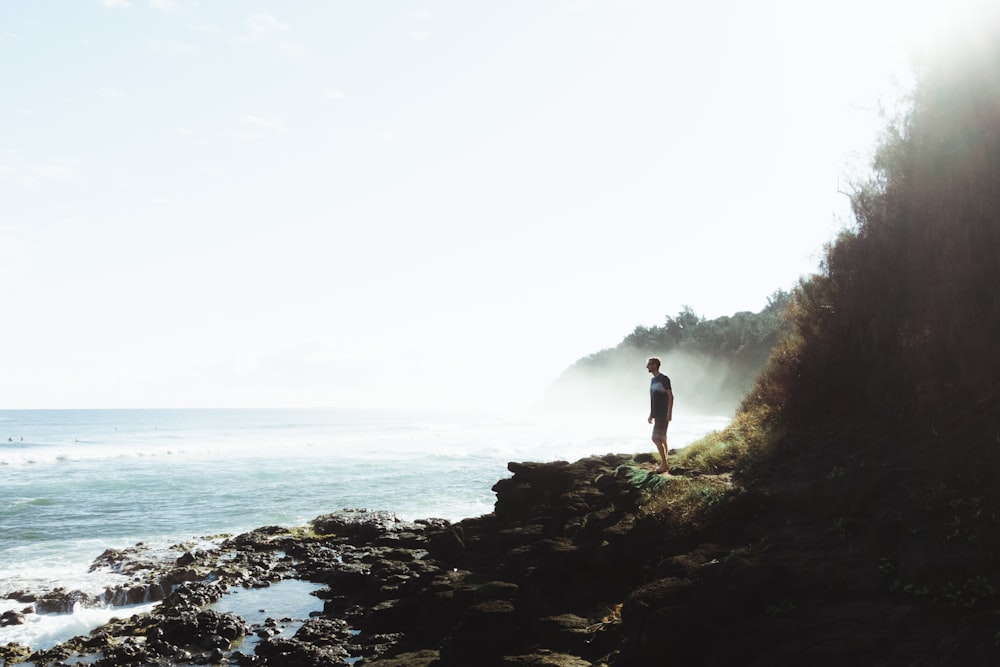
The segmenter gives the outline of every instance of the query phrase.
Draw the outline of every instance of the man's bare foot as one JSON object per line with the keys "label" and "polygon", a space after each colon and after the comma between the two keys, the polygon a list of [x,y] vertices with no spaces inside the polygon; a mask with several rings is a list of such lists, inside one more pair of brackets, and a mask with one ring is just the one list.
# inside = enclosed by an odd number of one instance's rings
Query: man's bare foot
{"label": "man's bare foot", "polygon": [[659,467],[654,471],[658,474],[669,473],[669,469],[666,467],[660,466],[662,467]]}

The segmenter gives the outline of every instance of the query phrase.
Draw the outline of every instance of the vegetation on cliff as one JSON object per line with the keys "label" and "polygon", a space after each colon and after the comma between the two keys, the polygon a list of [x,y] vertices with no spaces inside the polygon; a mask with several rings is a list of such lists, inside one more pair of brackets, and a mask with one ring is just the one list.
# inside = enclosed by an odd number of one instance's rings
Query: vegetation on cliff
{"label": "vegetation on cliff", "polygon": [[1000,49],[983,42],[962,62],[941,61],[924,72],[907,115],[889,128],[875,158],[873,179],[857,188],[852,200],[857,222],[828,248],[822,273],[802,283],[794,296],[791,320],[795,334],[787,339],[750,400],[769,407],[783,420],[802,423],[871,414],[897,421],[967,419],[998,403],[1000,355],[996,337],[1000,325],[1000,126],[997,122],[1000,93],[997,89]]}
{"label": "vegetation on cliff", "polygon": [[[828,246],[820,273],[800,281],[786,311],[787,331],[743,402],[731,427],[678,453],[672,465],[698,473],[731,474],[731,485],[720,498],[715,486],[691,493],[697,477],[664,486],[651,496],[645,509],[671,527],[670,515],[682,507],[695,540],[725,543],[757,575],[776,568],[784,574],[779,594],[763,593],[758,606],[714,629],[734,640],[754,625],[764,642],[795,642],[793,629],[827,646],[820,655],[879,664],[927,664],[992,664],[1000,659],[1000,500],[995,484],[1000,465],[1000,206],[1000,42],[969,38],[964,49],[923,65],[906,114],[890,123],[876,154],[871,178],[852,193],[856,222]],[[723,580],[714,575],[702,577],[684,594],[710,597]],[[777,623],[760,635],[761,615],[785,618],[785,630]],[[800,647],[790,655],[800,658],[820,649]],[[861,618],[884,627],[867,629]]]}

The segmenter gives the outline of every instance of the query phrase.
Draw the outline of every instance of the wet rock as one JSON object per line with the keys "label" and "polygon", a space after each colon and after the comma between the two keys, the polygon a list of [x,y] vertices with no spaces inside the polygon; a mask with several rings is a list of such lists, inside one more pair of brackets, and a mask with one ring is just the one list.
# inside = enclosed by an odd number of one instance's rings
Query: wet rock
{"label": "wet rock", "polygon": [[184,584],[178,588],[165,599],[157,609],[157,614],[168,615],[176,611],[180,612],[195,609],[199,609],[217,601],[226,593],[226,586],[220,583],[193,582]]}
{"label": "wet rock", "polygon": [[[498,483],[497,512],[453,524],[440,519],[406,522],[390,511],[346,510],[316,517],[310,531],[268,526],[224,540],[218,550],[202,551],[190,544],[176,546],[161,563],[152,563],[140,548],[107,551],[94,562],[99,568],[135,571],[130,581],[109,594],[116,601],[165,598],[150,614],[108,625],[79,648],[104,654],[99,667],[140,664],[179,665],[218,663],[282,667],[342,665],[353,657],[381,667],[531,664],[576,667],[580,659],[596,663],[616,650],[618,634],[607,631],[594,640],[598,617],[627,595],[615,571],[639,572],[643,551],[615,551],[614,570],[598,554],[607,553],[610,531],[623,522],[626,494],[613,474],[622,457],[592,457],[576,463],[510,464],[514,477]],[[324,601],[323,611],[305,620],[290,640],[281,631],[293,622],[269,620],[251,630],[243,619],[209,608],[232,586],[258,587],[293,576],[328,586],[315,594]],[[260,639],[252,656],[241,642],[251,632]],[[51,602],[67,605],[72,595],[62,590]]]}
{"label": "wet rock", "polygon": [[346,622],[340,619],[321,618],[309,619],[296,631],[294,638],[300,641],[319,646],[341,645],[349,641],[352,637],[351,628]]}
{"label": "wet rock", "polygon": [[39,665],[48,665],[52,663],[61,663],[76,653],[75,649],[69,642],[52,648],[48,650],[36,651],[27,658],[32,662]]}
{"label": "wet rock", "polygon": [[14,591],[6,595],[5,599],[13,600],[22,603],[31,603],[37,601],[37,596],[29,591],[18,590],[20,591]]}
{"label": "wet rock", "polygon": [[364,663],[365,667],[431,667],[438,662],[439,655],[438,651],[430,649],[425,649],[418,651],[401,653],[395,656],[375,659]]}
{"label": "wet rock", "polygon": [[205,551],[199,550],[195,551],[186,551],[176,559],[175,564],[182,567],[189,566],[198,562],[206,559],[207,555]]}
{"label": "wet rock", "polygon": [[345,509],[340,511],[320,516],[312,520],[312,526],[316,533],[323,535],[335,535],[340,537],[357,538],[371,538],[385,532],[416,529],[416,524],[405,522],[401,519],[394,512],[363,509]]}
{"label": "wet rock", "polygon": [[22,661],[32,654],[32,650],[28,647],[15,642],[11,642],[7,644],[0,646],[0,664],[15,664]]}
{"label": "wet rock", "polygon": [[566,613],[539,619],[534,626],[539,644],[553,650],[577,655],[588,652],[588,645],[594,641],[597,631],[592,621],[572,613]]}
{"label": "wet rock", "polygon": [[412,598],[384,600],[373,605],[364,618],[362,624],[371,631],[380,633],[391,632],[395,630],[410,630],[415,623],[419,623],[420,617],[420,609],[418,601]]}
{"label": "wet rock", "polygon": [[262,664],[277,667],[332,667],[346,664],[346,659],[350,657],[346,649],[338,645],[317,646],[297,639],[285,639],[278,638],[271,640],[263,641],[257,646],[255,654],[264,660]]}
{"label": "wet rock", "polygon": [[258,638],[265,639],[279,635],[283,630],[274,619],[268,618],[263,625],[264,626],[257,625],[252,628],[251,629]]}
{"label": "wet rock", "polygon": [[378,591],[379,581],[371,575],[371,566],[360,563],[349,563],[339,566],[331,567],[315,574],[315,579],[329,586],[333,592],[339,595],[355,595],[366,592]]}
{"label": "wet rock", "polygon": [[590,667],[594,664],[588,660],[573,655],[542,650],[536,653],[502,657],[497,664],[503,667]]}
{"label": "wet rock", "polygon": [[125,665],[150,665],[157,664],[159,655],[149,647],[132,639],[128,638],[121,643],[107,646],[103,651],[103,656],[94,663],[98,667],[117,667]]}
{"label": "wet rock", "polygon": [[36,611],[41,614],[52,613],[70,613],[77,604],[87,607],[98,606],[99,600],[94,596],[78,590],[68,591],[62,588],[58,588],[50,592],[44,594],[35,601]]}
{"label": "wet rock", "polygon": [[476,664],[491,664],[491,656],[501,656],[509,652],[518,653],[517,647],[524,641],[525,635],[519,631],[519,618],[512,603],[499,600],[493,600],[473,604],[467,608],[461,620],[441,645],[440,653],[441,663],[447,667]]}
{"label": "wet rock", "polygon": [[230,612],[222,613],[210,609],[197,612],[186,611],[169,616],[159,618],[155,626],[147,632],[147,639],[151,641],[162,641],[181,646],[194,646],[204,649],[227,648],[247,634],[249,629],[241,618]]}
{"label": "wet rock", "polygon": [[460,562],[466,550],[466,546],[464,540],[464,535],[461,526],[454,526],[440,531],[434,534],[428,541],[428,550],[433,557],[449,562],[455,563]]}
{"label": "wet rock", "polygon": [[0,626],[22,625],[26,622],[25,615],[19,611],[9,610],[0,615]]}
{"label": "wet rock", "polygon": [[254,665],[260,664],[264,661],[259,656],[253,655],[249,655],[241,651],[234,651],[229,657],[230,664],[235,664],[244,667],[250,667]]}
{"label": "wet rock", "polygon": [[234,549],[249,553],[256,551],[263,552],[270,552],[282,548],[287,541],[292,538],[292,533],[286,528],[278,526],[265,526],[229,539],[222,543],[222,549]]}
{"label": "wet rock", "polygon": [[88,571],[92,572],[103,568],[115,572],[120,572],[129,554],[128,550],[122,550],[109,548],[100,554],[92,563]]}

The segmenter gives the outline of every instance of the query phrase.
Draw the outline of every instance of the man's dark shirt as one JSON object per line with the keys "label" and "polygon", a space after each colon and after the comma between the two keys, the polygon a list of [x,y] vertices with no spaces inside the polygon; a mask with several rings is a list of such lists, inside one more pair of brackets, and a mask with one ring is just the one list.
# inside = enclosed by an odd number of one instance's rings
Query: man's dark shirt
{"label": "man's dark shirt", "polygon": [[650,413],[654,418],[667,418],[669,409],[669,398],[668,391],[672,390],[670,379],[666,375],[658,374],[651,378],[650,393],[651,404]]}

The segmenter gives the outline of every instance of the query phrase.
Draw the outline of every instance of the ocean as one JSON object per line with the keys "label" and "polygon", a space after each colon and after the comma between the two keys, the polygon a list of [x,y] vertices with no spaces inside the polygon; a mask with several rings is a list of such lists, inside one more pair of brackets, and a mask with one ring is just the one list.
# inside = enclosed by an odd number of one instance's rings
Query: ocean
{"label": "ocean", "polygon": [[[493,511],[495,481],[509,476],[508,461],[575,460],[592,454],[654,452],[642,405],[635,415],[483,415],[364,410],[0,410],[0,612],[26,607],[6,597],[16,591],[42,592],[60,588],[99,593],[113,575],[88,573],[90,565],[105,549],[129,547],[141,542],[153,549],[201,539],[210,540],[267,525],[303,526],[318,515],[345,508],[390,509],[406,520],[437,517],[455,521]],[[138,609],[77,609],[71,614],[28,614],[26,624],[0,627],[0,645],[13,641],[43,649],[104,623],[108,618],[143,611]],[[670,447],[682,447],[729,423],[724,416],[677,417],[671,425]],[[298,605],[301,601],[282,600],[271,603]]]}

